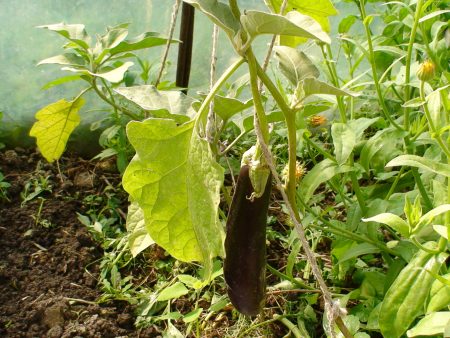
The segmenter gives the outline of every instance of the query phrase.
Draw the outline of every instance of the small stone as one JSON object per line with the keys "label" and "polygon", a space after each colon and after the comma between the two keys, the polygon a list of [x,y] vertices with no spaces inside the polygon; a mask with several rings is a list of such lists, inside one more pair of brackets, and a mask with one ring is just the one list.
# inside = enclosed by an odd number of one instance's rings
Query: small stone
{"label": "small stone", "polygon": [[55,304],[44,310],[43,323],[49,327],[50,328],[52,328],[59,325],[61,326],[64,322],[63,310],[63,306],[60,304]]}

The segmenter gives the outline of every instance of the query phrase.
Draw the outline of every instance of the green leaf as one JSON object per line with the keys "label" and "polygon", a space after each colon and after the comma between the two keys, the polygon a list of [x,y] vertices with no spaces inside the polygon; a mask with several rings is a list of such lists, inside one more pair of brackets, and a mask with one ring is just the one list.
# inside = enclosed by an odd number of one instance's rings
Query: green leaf
{"label": "green leaf", "polygon": [[248,34],[252,38],[262,34],[284,35],[302,37],[310,39],[315,39],[330,45],[331,41],[327,33],[324,32],[319,23],[310,17],[302,14],[296,11],[292,11],[283,16],[276,14],[272,14],[264,12],[250,10],[245,12],[245,14],[241,15],[241,22],[243,27]]}
{"label": "green leaf", "polygon": [[[227,121],[235,115],[240,112],[253,106],[253,98],[246,101],[241,101],[235,98],[228,97],[217,95],[214,98],[214,112],[222,118],[222,120]],[[200,106],[200,102],[196,102],[194,105],[194,109],[198,110]],[[202,94],[201,95],[203,98],[207,96]]]}
{"label": "green leaf", "polygon": [[372,119],[366,118],[358,118],[360,119],[356,119],[349,121],[348,122],[349,128],[352,129],[356,137],[356,140],[360,140],[363,135],[364,131],[373,124],[379,120],[379,118],[370,118]]}
{"label": "green leaf", "polygon": [[303,79],[303,89],[306,96],[317,94],[326,94],[340,96],[355,96],[355,94],[346,91],[335,87],[319,80],[315,78],[309,78]]}
{"label": "green leaf", "polygon": [[46,90],[59,85],[69,82],[80,80],[82,79],[82,76],[78,75],[68,75],[70,76],[65,76],[49,82],[45,84],[42,88],[42,89]]}
{"label": "green leaf", "polygon": [[380,252],[380,249],[371,244],[367,243],[362,243],[352,247],[348,250],[341,256],[339,260],[339,264],[340,264],[350,259],[358,257],[362,255],[371,254]]}
{"label": "green leaf", "polygon": [[449,273],[441,277],[449,284],[444,283],[439,280],[435,280],[432,285],[430,292],[430,294],[426,312],[428,314],[443,309],[447,309],[450,304],[450,273]]}
{"label": "green leaf", "polygon": [[385,224],[402,235],[403,236],[407,238],[409,238],[410,232],[409,226],[407,222],[398,216],[394,214],[390,213],[382,213],[375,216],[369,218],[361,219],[365,222],[375,222]]}
{"label": "green leaf", "polygon": [[[285,12],[297,11],[312,18],[317,21],[325,32],[330,32],[330,23],[328,17],[339,14],[330,0],[289,0],[286,7]],[[304,38],[281,36],[280,40],[280,44],[292,47],[295,47],[306,41]],[[274,13],[279,13],[281,8],[282,0],[266,0],[266,2]]]}
{"label": "green leaf", "polygon": [[436,216],[450,211],[450,204],[445,204],[437,207],[431,210],[424,215],[420,217],[420,219],[416,227],[415,231],[419,231],[424,227],[431,224]]}
{"label": "green leaf", "polygon": [[112,83],[117,83],[121,81],[122,81],[125,73],[128,69],[130,67],[135,63],[129,61],[127,62],[126,62],[120,66],[110,71],[102,73],[89,73],[97,77],[100,77]]}
{"label": "green leaf", "polygon": [[87,34],[85,30],[85,26],[82,24],[73,24],[57,23],[59,24],[54,24],[38,26],[37,28],[42,28],[54,31],[86,50],[89,48],[90,38]]}
{"label": "green leaf", "polygon": [[441,14],[450,13],[450,10],[437,10],[439,11],[434,11],[423,17],[419,19],[419,23],[421,23],[434,17],[441,15]]}
{"label": "green leaf", "polygon": [[440,225],[433,225],[433,229],[441,236],[447,239],[448,240],[449,238],[448,233],[449,235],[449,231],[446,226]]}
{"label": "green leaf", "polygon": [[360,163],[364,168],[369,175],[370,165],[372,159],[381,149],[385,149],[396,144],[397,140],[403,138],[404,132],[399,132],[393,129],[384,129],[379,131],[368,140],[361,151]]}
{"label": "green leaf", "polygon": [[173,299],[178,298],[189,293],[189,290],[185,287],[183,283],[179,282],[176,282],[176,283],[166,288],[161,291],[157,298],[157,301],[165,301]]}
{"label": "green leaf", "polygon": [[[126,40],[121,42],[116,46],[109,50],[110,55],[114,56],[120,53],[124,53],[137,50],[149,48],[156,46],[165,45],[167,44],[168,39],[155,32],[146,32],[132,39]],[[176,42],[176,40],[171,40],[171,42]]]}
{"label": "green leaf", "polygon": [[134,257],[154,243],[154,242],[148,233],[145,226],[144,215],[143,211],[136,202],[132,202],[128,208],[126,223],[126,227],[129,234],[128,240],[128,244],[131,252]]}
{"label": "green leaf", "polygon": [[387,167],[402,166],[409,166],[416,167],[449,177],[450,177],[450,165],[437,162],[433,160],[414,155],[402,155],[395,158],[385,165]]}
{"label": "green leaf", "polygon": [[409,337],[424,336],[443,335],[446,327],[450,321],[450,312],[449,311],[445,312],[440,312],[432,313],[427,315],[418,322],[416,326],[407,332],[407,336]]}
{"label": "green leaf", "polygon": [[318,69],[314,65],[306,55],[306,54],[294,48],[289,47],[285,46],[275,46],[274,51],[275,55],[279,61],[280,69],[289,81],[294,85],[296,85],[305,78],[309,77],[313,77],[317,78],[320,74]]}
{"label": "green leaf", "polygon": [[183,316],[183,321],[186,323],[190,323],[198,319],[201,314],[203,310],[204,309],[200,307],[190,312]]}
{"label": "green leaf", "polygon": [[39,62],[38,65],[47,64],[58,64],[62,65],[79,66],[86,66],[86,60],[82,57],[77,54],[73,53],[65,53],[63,54],[44,59]]}
{"label": "green leaf", "polygon": [[356,142],[356,136],[352,128],[348,125],[344,123],[333,123],[331,130],[335,152],[336,159],[339,165],[343,165],[347,160],[351,154],[355,146]]}
{"label": "green leaf", "polygon": [[207,16],[217,25],[223,29],[232,41],[239,30],[240,26],[239,22],[234,16],[230,8],[227,4],[220,2],[216,0],[185,0],[183,1],[190,4],[202,12]]}
{"label": "green leaf", "polygon": [[49,163],[59,159],[64,151],[69,137],[73,130],[77,127],[80,122],[80,117],[78,112],[85,102],[83,98],[80,97],[74,101],[67,101],[64,99],[60,100],[45,107],[38,111],[35,116],[37,120],[33,125],[30,131],[30,136],[37,138],[37,144],[42,154]]}
{"label": "green leaf", "polygon": [[222,255],[223,228],[218,218],[218,205],[220,201],[220,189],[223,179],[223,169],[217,164],[206,140],[201,139],[194,130],[194,121],[179,126],[174,120],[160,119],[149,119],[142,122],[133,121],[128,124],[127,129],[128,138],[135,149],[136,154],[125,171],[123,178],[123,187],[143,210],[147,230],[154,241],[176,258],[183,261],[202,261],[205,266],[205,280],[210,280],[213,257]]}
{"label": "green leaf", "polygon": [[304,202],[306,204],[312,196],[315,190],[323,183],[328,181],[337,174],[346,172],[354,170],[352,167],[346,166],[339,166],[334,162],[328,159],[326,159],[314,166],[312,170],[308,172],[302,180],[296,192],[300,195]]}
{"label": "green leaf", "polygon": [[338,32],[341,34],[349,33],[348,32],[353,25],[357,20],[357,17],[354,15],[349,15],[341,20],[338,27]]}
{"label": "green leaf", "polygon": [[154,116],[160,118],[173,118],[180,123],[187,122],[189,119],[188,115],[193,115],[196,113],[190,108],[194,100],[180,91],[160,91],[153,86],[147,85],[142,86],[122,87],[115,89],[115,91],[126,99],[134,103]]}
{"label": "green leaf", "polygon": [[[398,338],[402,336],[412,323],[423,311],[424,304],[428,296],[431,287],[434,281],[434,277],[423,268],[425,267],[433,273],[437,273],[448,255],[444,253],[436,255],[420,250],[400,273],[387,292],[383,301],[380,312],[379,323],[381,331],[384,337]],[[435,246],[432,242],[425,245],[431,249]]]}
{"label": "green leaf", "polygon": [[105,35],[101,36],[99,41],[102,49],[111,49],[117,46],[123,41],[124,41],[128,34],[128,23],[124,23],[113,27],[108,27]]}

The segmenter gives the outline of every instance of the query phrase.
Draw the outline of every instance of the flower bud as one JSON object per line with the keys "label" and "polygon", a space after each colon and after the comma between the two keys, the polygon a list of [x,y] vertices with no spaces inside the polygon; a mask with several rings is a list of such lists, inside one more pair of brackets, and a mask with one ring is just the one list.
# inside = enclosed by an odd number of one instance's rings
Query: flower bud
{"label": "flower bud", "polygon": [[436,68],[433,62],[429,60],[426,60],[422,63],[421,63],[418,69],[417,73],[417,77],[422,81],[429,81],[433,79],[435,75],[435,70]]}
{"label": "flower bud", "polygon": [[325,116],[317,115],[310,118],[309,122],[312,127],[319,127],[323,125],[327,122],[327,118]]}

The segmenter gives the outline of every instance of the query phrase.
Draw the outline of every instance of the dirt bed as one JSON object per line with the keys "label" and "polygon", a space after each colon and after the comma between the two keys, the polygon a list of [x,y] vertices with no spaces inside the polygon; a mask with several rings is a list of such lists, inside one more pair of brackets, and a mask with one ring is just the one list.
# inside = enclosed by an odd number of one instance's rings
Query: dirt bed
{"label": "dirt bed", "polygon": [[[61,182],[56,166],[46,163],[38,154],[19,149],[3,151],[0,155],[0,170],[11,185],[8,190],[8,200],[0,200],[0,337],[156,337],[160,335],[151,328],[140,331],[134,328],[133,309],[125,303],[111,303],[99,305],[95,303],[101,294],[97,287],[98,261],[102,254],[102,250],[91,238],[86,228],[78,221],[76,212],[83,212],[81,201],[84,196],[100,191],[105,180],[114,180],[118,181],[119,177],[111,171],[97,167],[90,163],[76,158],[64,158],[61,162],[61,170],[64,174]],[[32,193],[31,187],[27,185],[35,177],[46,178],[52,186],[51,191],[44,191],[23,204],[24,192],[27,188]]]}

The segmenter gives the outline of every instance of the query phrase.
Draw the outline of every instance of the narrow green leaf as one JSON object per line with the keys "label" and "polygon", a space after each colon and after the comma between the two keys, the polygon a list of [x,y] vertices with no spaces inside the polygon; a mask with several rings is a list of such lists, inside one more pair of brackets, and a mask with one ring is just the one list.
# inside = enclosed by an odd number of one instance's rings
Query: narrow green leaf
{"label": "narrow green leaf", "polygon": [[415,231],[418,231],[424,227],[431,224],[436,216],[450,211],[450,204],[445,204],[437,207],[431,210],[424,215],[420,217],[419,223],[417,225],[417,230]]}
{"label": "narrow green leaf", "polygon": [[186,323],[190,323],[198,319],[201,314],[203,310],[203,308],[199,307],[201,308],[196,308],[196,309],[188,313],[183,316],[183,321]]}
{"label": "narrow green leaf", "polygon": [[348,124],[342,123],[333,123],[331,130],[335,152],[336,159],[339,165],[345,164],[352,152],[355,146],[356,142],[356,136],[354,132]]}
{"label": "narrow green leaf", "polygon": [[73,53],[65,53],[63,54],[44,59],[39,62],[38,65],[47,64],[58,64],[63,65],[80,66],[84,66],[87,64],[85,59],[77,54]]}
{"label": "narrow green leaf", "polygon": [[65,76],[49,82],[45,84],[42,88],[42,89],[46,90],[59,85],[70,82],[80,80],[83,78],[79,75],[68,75],[70,76]]}
{"label": "narrow green leaf", "polygon": [[[146,32],[132,39],[122,41],[108,52],[113,56],[120,53],[124,53],[137,50],[149,48],[156,46],[166,45],[168,39],[155,32]],[[177,40],[171,40],[171,42],[177,42]]]}
{"label": "narrow green leaf", "polygon": [[419,19],[419,23],[421,23],[430,19],[437,16],[442,15],[440,14],[450,13],[450,10],[437,10],[439,11],[434,11],[423,17]]}
{"label": "narrow green leaf", "polygon": [[189,290],[185,287],[183,283],[179,282],[176,282],[176,283],[166,288],[161,291],[157,298],[157,301],[165,301],[173,299],[178,298],[189,293]]}
{"label": "narrow green leaf", "polygon": [[128,208],[126,223],[126,227],[129,234],[128,240],[128,244],[131,252],[134,257],[154,243],[154,242],[148,233],[145,226],[144,214],[142,210],[136,202],[132,202]]}
{"label": "narrow green leaf", "polygon": [[30,136],[37,138],[37,144],[42,154],[46,159],[47,161],[52,162],[59,159],[64,151],[68,140],[73,130],[77,127],[80,122],[80,117],[78,112],[85,102],[83,98],[80,97],[74,101],[67,101],[64,99],[60,100],[45,107],[38,111],[35,116],[37,120],[32,127],[30,131]]}
{"label": "narrow green leaf", "polygon": [[375,222],[385,224],[392,228],[394,230],[401,234],[403,236],[407,238],[409,237],[409,233],[410,231],[408,223],[397,215],[390,213],[382,213],[375,216],[368,218],[362,219],[362,221],[367,222]]}
{"label": "narrow green leaf", "polygon": [[314,166],[312,170],[308,172],[302,180],[297,190],[304,202],[307,203],[312,196],[314,192],[321,184],[326,182],[336,175],[340,173],[348,172],[353,170],[353,168],[346,166],[339,166],[334,162],[328,159],[326,159]]}
{"label": "narrow green leaf", "polygon": [[216,0],[184,0],[184,2],[188,3],[195,7],[209,17],[213,22],[224,30],[232,41],[235,36],[238,32],[240,25],[238,21],[234,16],[230,8],[227,4],[220,2]]}
{"label": "narrow green leaf", "polygon": [[310,77],[318,78],[320,74],[319,71],[305,54],[297,49],[285,46],[275,46],[274,49],[274,54],[279,61],[280,69],[289,81],[294,85],[296,85],[305,78]]}
{"label": "narrow green leaf", "polygon": [[42,28],[54,31],[86,50],[89,48],[90,38],[87,34],[85,28],[84,24],[73,24],[57,23],[59,24],[54,24],[38,26],[37,28]]}
{"label": "narrow green leaf", "polygon": [[402,155],[395,158],[385,165],[387,167],[402,166],[409,166],[416,167],[449,177],[450,177],[450,165],[434,161],[429,159],[414,155]]}
{"label": "narrow green leaf", "polygon": [[408,330],[407,335],[409,337],[426,336],[443,335],[446,327],[450,321],[450,311],[440,312],[431,313],[427,315],[418,322],[415,327],[410,330]]}
{"label": "narrow green leaf", "polygon": [[339,260],[339,264],[340,264],[350,259],[358,257],[362,255],[371,254],[380,252],[380,249],[371,244],[367,243],[362,243],[352,247],[343,254]]}
{"label": "narrow green leaf", "polygon": [[176,258],[183,261],[202,261],[206,267],[205,280],[211,277],[213,257],[222,255],[223,228],[218,218],[217,210],[220,199],[220,189],[223,179],[223,169],[216,163],[206,140],[201,139],[194,130],[194,121],[179,126],[174,120],[160,119],[149,119],[142,122],[130,122],[127,127],[128,138],[135,149],[136,154],[125,171],[123,178],[123,187],[143,210],[147,229],[154,241]]}
{"label": "narrow green leaf", "polygon": [[284,35],[301,37],[318,40],[328,44],[332,43],[327,33],[324,32],[319,23],[310,17],[302,14],[296,11],[292,11],[283,16],[276,14],[272,14],[264,12],[250,10],[245,12],[245,14],[241,15],[241,22],[243,27],[249,35],[253,38],[258,35],[265,34]]}
{"label": "narrow green leaf", "polygon": [[303,89],[305,93],[305,96],[316,94],[326,94],[340,96],[355,96],[355,94],[335,87],[319,80],[315,78],[309,78],[303,79]]}

